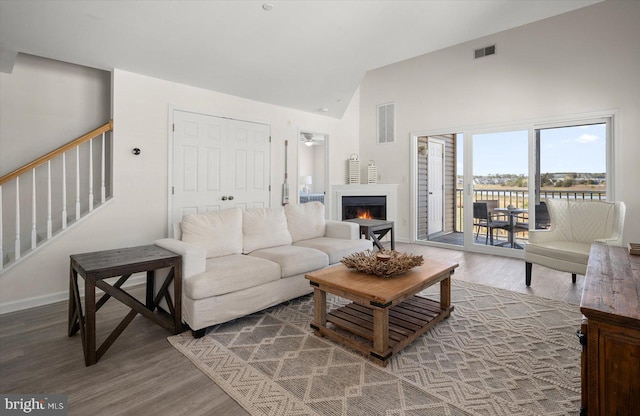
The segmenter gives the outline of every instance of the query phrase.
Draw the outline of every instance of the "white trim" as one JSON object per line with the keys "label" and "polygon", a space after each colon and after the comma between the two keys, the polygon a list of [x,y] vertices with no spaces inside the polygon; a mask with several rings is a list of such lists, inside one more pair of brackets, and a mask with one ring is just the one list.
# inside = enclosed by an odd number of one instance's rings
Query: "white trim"
{"label": "white trim", "polygon": [[331,191],[334,197],[333,204],[334,209],[332,219],[342,221],[342,196],[366,196],[371,195],[382,196],[386,196],[387,205],[386,210],[386,216],[388,221],[393,221],[397,224],[398,185],[399,184],[352,184],[348,185],[331,185]]}
{"label": "white trim", "polygon": [[[69,299],[69,291],[64,291],[51,294],[8,302],[0,303],[0,315],[24,310],[36,307],[48,305],[59,302],[67,302]],[[125,288],[135,286],[146,283],[146,274],[139,274],[138,276],[134,275],[121,287]],[[100,289],[96,288],[96,295],[104,293]],[[83,279],[79,277],[79,281],[83,281]]]}
{"label": "white trim", "polygon": [[[446,164],[446,144],[444,140],[438,138],[427,136],[427,151],[429,151],[429,145],[431,142],[441,144],[443,152],[442,155],[442,170],[441,175],[442,183],[441,181],[442,189],[441,199],[442,205],[442,213],[443,213],[441,225],[442,231],[446,230],[445,229],[445,215],[446,201],[444,189],[445,180]],[[427,219],[427,236],[431,234],[429,230],[428,221]],[[427,171],[428,173],[429,164],[431,159],[428,157],[427,164]],[[429,205],[427,202],[427,218],[429,217]],[[427,180],[427,189],[429,189],[428,184]],[[429,178],[429,173],[426,177]],[[455,180],[455,174],[454,176],[454,182]]]}
{"label": "white trim", "polygon": [[413,244],[417,242],[417,216],[417,174],[418,166],[417,162],[418,142],[418,137],[422,137],[412,133],[410,136],[410,177],[409,181],[410,193],[410,209],[409,232],[409,243]]}
{"label": "white trim", "polygon": [[331,170],[329,146],[330,140],[330,135],[327,133],[317,131],[313,129],[308,129],[298,126],[298,129],[296,139],[297,144],[296,153],[297,163],[296,182],[296,200],[299,204],[299,195],[300,185],[299,181],[300,177],[300,151],[301,142],[300,137],[302,132],[305,132],[324,136],[324,185],[325,193],[324,197],[325,213],[325,219],[331,219],[331,201],[332,201],[330,189],[330,174]]}

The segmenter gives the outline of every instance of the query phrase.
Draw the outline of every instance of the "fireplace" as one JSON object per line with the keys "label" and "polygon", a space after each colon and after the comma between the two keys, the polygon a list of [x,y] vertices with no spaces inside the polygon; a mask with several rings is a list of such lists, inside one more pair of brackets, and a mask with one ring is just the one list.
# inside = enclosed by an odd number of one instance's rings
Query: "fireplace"
{"label": "fireplace", "polygon": [[357,218],[386,220],[387,218],[386,208],[387,204],[387,197],[383,195],[379,195],[375,196],[342,196],[342,220]]}

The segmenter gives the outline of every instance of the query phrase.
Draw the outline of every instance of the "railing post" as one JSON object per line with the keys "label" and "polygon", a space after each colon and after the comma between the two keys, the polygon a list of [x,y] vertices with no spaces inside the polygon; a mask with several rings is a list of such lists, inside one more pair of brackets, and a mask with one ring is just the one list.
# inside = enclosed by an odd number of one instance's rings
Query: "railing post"
{"label": "railing post", "polygon": [[2,200],[2,185],[0,185],[0,271],[3,270],[4,262],[3,241],[3,212],[2,205],[3,207]]}
{"label": "railing post", "polygon": [[105,153],[105,134],[103,131],[102,135],[101,148],[101,203],[104,203],[106,199],[105,175],[105,160],[106,162]]}
{"label": "railing post", "polygon": [[62,220],[62,229],[66,229],[67,225],[67,198],[66,175],[66,153],[62,153]]}
{"label": "railing post", "polygon": [[20,195],[19,188],[19,177],[16,177],[16,217],[15,215],[16,220],[15,224],[16,228],[15,247],[14,245],[15,251],[15,260],[19,259],[21,254],[20,245],[21,245],[20,238],[20,202],[19,193]]}
{"label": "railing post", "polygon": [[77,222],[80,218],[80,206],[81,208],[80,199],[80,160],[79,145],[76,148],[76,201],[75,218]]}
{"label": "railing post", "polygon": [[94,198],[93,191],[93,139],[92,139],[90,140],[89,141],[89,211],[90,213],[93,209]]}
{"label": "railing post", "polygon": [[47,164],[47,240],[52,239],[52,203],[51,180],[51,161],[49,160]]}
{"label": "railing post", "polygon": [[35,249],[37,241],[37,220],[36,197],[36,170],[34,167],[32,170],[32,217],[31,240],[31,250]]}

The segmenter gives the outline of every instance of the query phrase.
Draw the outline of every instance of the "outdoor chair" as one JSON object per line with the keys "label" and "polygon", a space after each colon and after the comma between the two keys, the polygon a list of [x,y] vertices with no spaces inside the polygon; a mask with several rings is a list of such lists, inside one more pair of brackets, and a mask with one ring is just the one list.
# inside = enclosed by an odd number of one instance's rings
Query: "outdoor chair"
{"label": "outdoor chair", "polygon": [[492,213],[493,209],[498,207],[498,200],[488,200],[486,201],[480,201],[474,202],[473,206],[474,226],[477,226],[476,238],[477,240],[481,227],[486,228],[485,241],[485,245],[489,240],[492,246],[493,244],[493,229],[503,229],[507,230],[510,228],[508,221],[496,220],[491,213]]}
{"label": "outdoor chair", "polygon": [[[550,226],[550,218],[548,210],[545,202],[541,201],[539,204],[535,205],[535,229],[548,229]],[[524,216],[520,216],[516,222],[514,229],[516,233],[529,231],[529,224],[528,219]]]}
{"label": "outdoor chair", "polygon": [[542,201],[537,205],[535,205],[535,229],[548,229],[551,223],[550,221],[550,217],[546,202]]}

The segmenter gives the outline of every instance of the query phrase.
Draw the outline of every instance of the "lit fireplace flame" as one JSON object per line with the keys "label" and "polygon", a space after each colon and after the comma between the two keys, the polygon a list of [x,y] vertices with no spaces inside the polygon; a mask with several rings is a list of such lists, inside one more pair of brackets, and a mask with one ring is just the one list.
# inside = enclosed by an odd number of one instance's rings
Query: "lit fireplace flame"
{"label": "lit fireplace flame", "polygon": [[368,209],[358,209],[357,216],[357,218],[362,219],[373,219]]}

